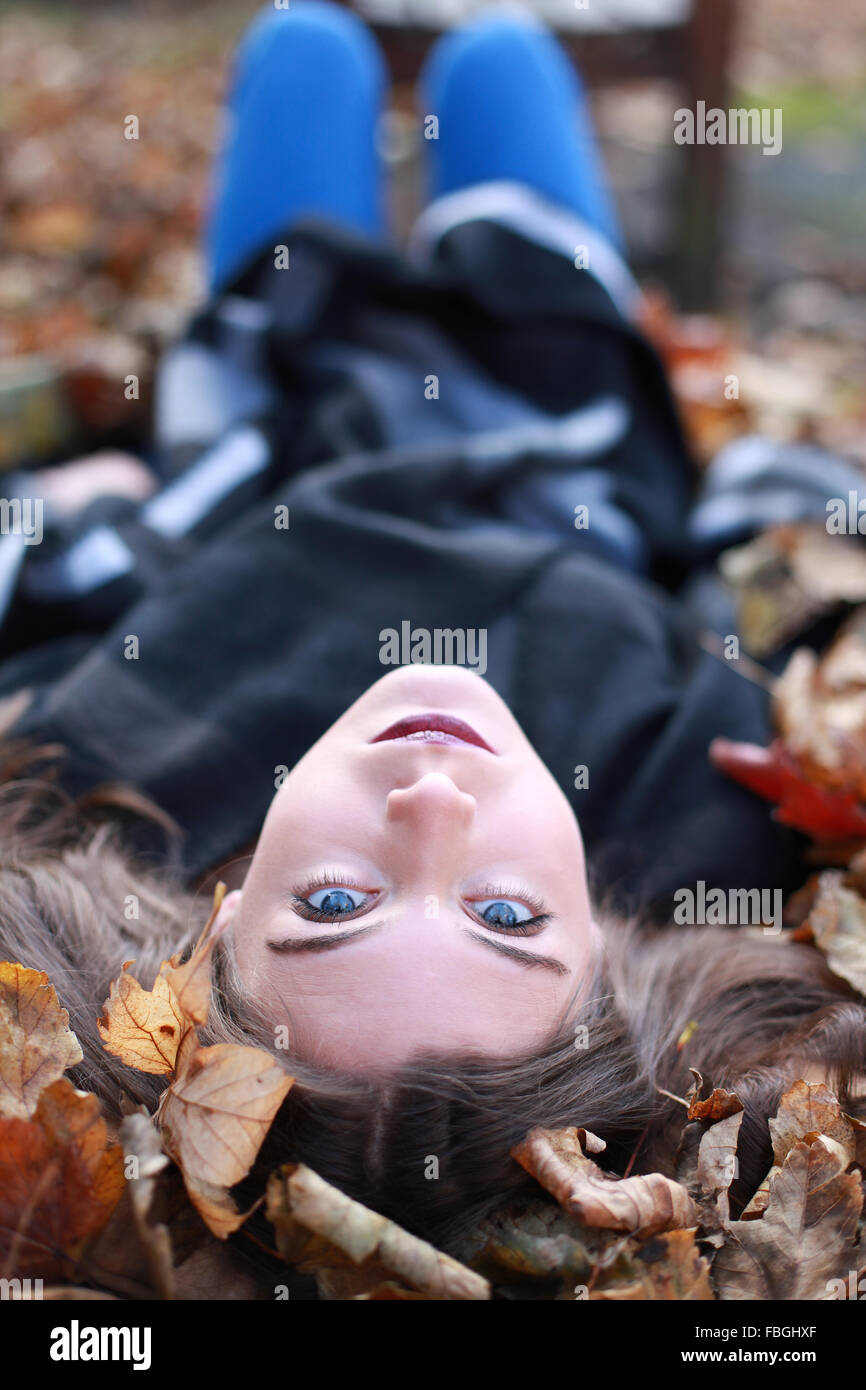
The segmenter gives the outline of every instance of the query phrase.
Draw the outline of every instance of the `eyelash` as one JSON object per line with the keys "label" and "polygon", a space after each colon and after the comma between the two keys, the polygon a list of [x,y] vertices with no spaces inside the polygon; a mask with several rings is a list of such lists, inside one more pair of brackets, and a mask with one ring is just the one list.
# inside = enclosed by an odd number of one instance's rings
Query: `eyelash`
{"label": "eyelash", "polygon": [[[507,929],[493,927],[478,912],[470,914],[485,929],[512,936],[532,936],[551,919],[552,915],[538,896],[517,885],[497,885],[487,884],[477,896],[477,901],[500,900],[509,899],[522,902],[533,912],[533,916]],[[311,894],[327,887],[341,887],[367,893],[350,875],[331,872],[323,872],[318,874],[292,895],[292,902],[297,913],[306,920],[317,923],[334,923],[338,921],[350,921],[369,910],[370,904],[364,903],[352,912],[329,914],[313,907],[307,900]]]}
{"label": "eyelash", "polygon": [[495,928],[479,914],[472,913],[481,926],[490,931],[513,936],[532,936],[553,917],[539,897],[520,885],[513,884],[487,884],[477,896],[477,901],[500,900],[509,899],[522,902],[533,912],[533,916],[509,928]]}
{"label": "eyelash", "polygon": [[307,900],[312,893],[328,887],[337,887],[353,889],[358,892],[368,892],[349,875],[325,871],[316,875],[292,895],[292,902],[297,913],[306,920],[318,923],[333,923],[339,921],[350,921],[369,909],[370,904],[364,903],[352,912],[336,914],[327,914],[313,907]]}

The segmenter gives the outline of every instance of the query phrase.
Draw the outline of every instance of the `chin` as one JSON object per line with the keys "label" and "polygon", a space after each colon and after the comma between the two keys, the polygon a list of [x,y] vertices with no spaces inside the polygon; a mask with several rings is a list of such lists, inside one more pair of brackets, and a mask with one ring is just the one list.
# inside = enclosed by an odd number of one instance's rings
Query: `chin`
{"label": "chin", "polygon": [[469,668],[455,665],[414,663],[396,667],[381,678],[378,684],[401,685],[414,689],[466,689],[491,691],[491,688],[485,678]]}

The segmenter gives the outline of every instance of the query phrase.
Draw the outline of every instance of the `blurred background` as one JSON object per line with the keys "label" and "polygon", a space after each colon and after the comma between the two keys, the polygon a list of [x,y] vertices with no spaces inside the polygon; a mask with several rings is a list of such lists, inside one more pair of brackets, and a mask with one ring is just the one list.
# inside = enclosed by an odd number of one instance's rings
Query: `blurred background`
{"label": "blurred background", "polygon": [[[866,6],[859,0],[817,6],[814,0],[535,0],[531,7],[561,33],[586,77],[634,268],[648,292],[646,323],[668,361],[698,459],[706,459],[730,436],[755,428],[782,438],[816,440],[866,465],[866,249]],[[198,237],[233,44],[259,7],[255,0],[138,0],[133,4],[95,0],[19,0],[0,9],[0,469],[31,467],[106,447],[146,454],[153,364],[204,295]],[[376,23],[394,73],[393,108],[382,131],[383,149],[392,166],[394,225],[405,234],[419,206],[421,135],[412,100],[411,80],[435,31],[477,7],[474,0],[357,0],[354,6]],[[700,99],[711,105],[782,108],[784,144],[778,157],[764,156],[759,146],[682,147],[673,142],[674,110]],[[740,378],[739,398],[723,399],[718,382],[729,371]],[[140,119],[141,139],[123,139],[123,120],[131,113]],[[130,373],[140,380],[137,398],[123,390]]]}

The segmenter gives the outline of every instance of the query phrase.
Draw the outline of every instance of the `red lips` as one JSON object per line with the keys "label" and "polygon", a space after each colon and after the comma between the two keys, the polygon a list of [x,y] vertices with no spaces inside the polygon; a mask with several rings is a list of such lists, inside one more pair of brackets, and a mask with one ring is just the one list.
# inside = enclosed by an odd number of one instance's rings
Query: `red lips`
{"label": "red lips", "polygon": [[492,753],[494,751],[478,732],[463,720],[448,714],[427,713],[409,716],[398,721],[372,739],[372,743],[399,740],[433,743],[461,743],[471,745]]}

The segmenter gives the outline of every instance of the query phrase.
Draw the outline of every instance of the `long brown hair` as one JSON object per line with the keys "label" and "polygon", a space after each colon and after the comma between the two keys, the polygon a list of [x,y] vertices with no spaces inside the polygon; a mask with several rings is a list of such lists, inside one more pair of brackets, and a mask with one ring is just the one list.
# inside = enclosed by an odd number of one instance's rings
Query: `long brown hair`
{"label": "long brown hair", "polygon": [[[260,1154],[253,1182],[281,1161],[300,1159],[346,1192],[450,1250],[476,1221],[533,1185],[508,1152],[534,1126],[582,1125],[606,1139],[605,1161],[613,1171],[672,1171],[684,1111],[668,1094],[683,1096],[695,1066],[709,1083],[736,1090],[746,1106],[731,1204],[735,1215],[759,1184],[772,1160],[767,1122],[786,1086],[808,1066],[822,1068],[846,1109],[863,1115],[864,1102],[853,1093],[858,1075],[866,1071],[866,1004],[827,968],[815,948],[743,929],[706,927],[654,929],[601,914],[605,947],[581,1013],[540,1052],[508,1060],[432,1057],[375,1079],[318,1070],[275,1048],[273,1030],[240,985],[230,939],[218,944],[207,1042],[242,1041],[268,1048],[297,1078]],[[129,1100],[154,1107],[165,1081],[132,1070],[103,1050],[95,1022],[121,963],[134,958],[136,976],[149,988],[164,957],[192,945],[210,909],[207,894],[189,892],[165,866],[133,856],[124,840],[129,817],[154,816],[171,832],[165,818],[127,788],[106,788],[74,802],[56,784],[57,748],[35,750],[7,743],[0,754],[0,957],[44,970],[56,989],[82,1047],[83,1059],[71,1075],[77,1086],[97,1093],[109,1117],[119,1117]],[[430,1159],[436,1157],[439,1176],[430,1181]]]}

